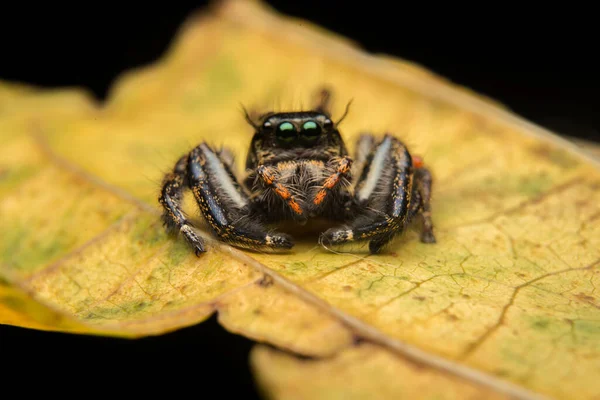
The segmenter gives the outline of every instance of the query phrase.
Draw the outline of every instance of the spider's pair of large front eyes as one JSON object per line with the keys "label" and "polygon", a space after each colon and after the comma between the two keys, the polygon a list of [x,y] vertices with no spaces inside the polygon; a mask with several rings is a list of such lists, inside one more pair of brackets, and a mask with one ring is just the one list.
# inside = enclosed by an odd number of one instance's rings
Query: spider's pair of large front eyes
{"label": "spider's pair of large front eyes", "polygon": [[289,122],[283,122],[277,126],[276,133],[277,139],[283,142],[288,143],[292,142],[299,138],[304,141],[311,142],[315,141],[321,133],[321,128],[316,122],[312,121],[306,121],[302,126],[298,136],[295,126]]}

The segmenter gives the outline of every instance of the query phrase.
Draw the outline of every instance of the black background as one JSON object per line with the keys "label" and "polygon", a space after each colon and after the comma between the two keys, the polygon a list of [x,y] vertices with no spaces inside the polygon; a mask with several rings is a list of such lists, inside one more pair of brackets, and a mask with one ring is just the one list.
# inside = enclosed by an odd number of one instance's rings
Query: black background
{"label": "black background", "polygon": [[[271,5],[282,12],[305,18],[353,39],[368,51],[392,54],[421,64],[437,73],[500,101],[528,119],[559,132],[600,142],[599,79],[600,63],[597,59],[597,26],[586,18],[594,16],[591,10],[561,8],[554,10],[549,8],[528,10],[503,3],[485,8],[472,7],[443,9],[432,3],[423,3],[417,9],[413,3],[398,3],[399,11],[376,1],[354,3],[306,1],[300,2],[269,1]],[[118,393],[117,383],[130,382],[135,391],[167,389],[171,396],[186,392],[197,397],[208,387],[214,387],[223,395],[241,394],[248,399],[256,395],[247,361],[252,342],[242,337],[226,333],[212,317],[208,322],[159,337],[152,337],[134,341],[38,332],[12,327],[0,326],[0,356],[2,365],[8,365],[15,376],[29,377],[34,382],[51,379],[50,386],[41,386],[45,390],[58,390],[80,380],[85,392]],[[103,99],[113,79],[124,70],[150,63],[161,56],[187,15],[207,3],[198,1],[151,5],[136,10],[90,4],[51,5],[5,4],[0,11],[3,18],[0,24],[0,79],[25,82],[48,87],[87,86],[99,99]]]}

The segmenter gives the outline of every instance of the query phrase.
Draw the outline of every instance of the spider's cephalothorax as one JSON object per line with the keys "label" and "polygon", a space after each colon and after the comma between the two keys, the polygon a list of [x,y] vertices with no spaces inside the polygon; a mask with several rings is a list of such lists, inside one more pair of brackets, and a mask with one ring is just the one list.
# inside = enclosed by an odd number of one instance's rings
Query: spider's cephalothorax
{"label": "spider's cephalothorax", "polygon": [[218,239],[238,247],[251,248],[289,249],[294,245],[290,235],[275,231],[270,227],[286,221],[302,225],[311,220],[328,221],[332,227],[319,235],[319,242],[323,244],[339,244],[351,241],[369,241],[369,250],[375,254],[396,235],[404,230],[414,217],[419,216],[422,223],[421,242],[435,243],[430,208],[431,175],[418,157],[412,157],[405,145],[398,139],[388,133],[378,142],[372,135],[361,135],[357,142],[354,157],[350,157],[340,134],[328,111],[329,92],[322,90],[320,101],[313,111],[269,113],[253,118],[246,115],[247,120],[255,130],[246,160],[246,175],[242,180],[235,177],[232,153],[226,149],[216,150],[204,142],[176,162],[174,170],[165,177],[159,201],[164,208],[163,220],[169,230],[179,231],[193,247],[197,255],[205,251],[203,241],[196,233],[181,209],[182,192],[186,187],[191,190],[204,218]]}

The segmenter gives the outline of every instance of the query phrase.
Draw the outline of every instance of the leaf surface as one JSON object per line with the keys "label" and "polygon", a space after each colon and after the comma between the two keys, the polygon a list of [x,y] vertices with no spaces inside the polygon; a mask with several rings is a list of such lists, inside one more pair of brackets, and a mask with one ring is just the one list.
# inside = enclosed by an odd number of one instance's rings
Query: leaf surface
{"label": "leaf surface", "polygon": [[438,374],[430,370],[414,364],[403,362],[388,351],[372,344],[363,344],[346,349],[334,358],[316,359],[299,359],[283,352],[261,345],[255,346],[251,353],[251,361],[258,374],[259,384],[267,390],[273,398],[298,399],[358,399],[381,398],[432,399],[505,399],[505,397],[464,381],[453,379],[449,376]]}
{"label": "leaf surface", "polygon": [[[294,353],[319,359],[312,367],[286,354],[260,347],[253,356],[255,371],[266,389],[282,398],[293,385],[303,385],[308,393],[339,393],[341,381],[308,379],[311,374],[360,366],[371,377],[380,366],[403,378],[403,386],[385,386],[392,393],[417,393],[431,382],[453,386],[446,398],[487,395],[532,398],[534,392],[556,398],[593,399],[600,391],[600,302],[596,288],[600,278],[600,173],[598,162],[557,137],[515,117],[503,108],[403,61],[365,55],[340,38],[270,12],[258,3],[229,1],[209,14],[190,19],[168,53],[155,65],[126,74],[115,86],[108,102],[100,107],[78,90],[47,91],[5,83],[0,86],[0,142],[0,322],[34,328],[134,337],[159,334],[203,321],[216,311],[225,328]],[[167,236],[160,225],[157,197],[161,178],[182,154],[202,140],[231,147],[241,166],[252,132],[241,116],[239,104],[263,110],[305,107],[322,83],[334,89],[334,115],[341,115],[348,99],[355,101],[341,128],[350,148],[361,131],[391,132],[407,142],[413,153],[422,155],[434,174],[432,209],[438,244],[420,244],[417,231],[406,232],[385,254],[369,256],[364,245],[331,252],[317,246],[315,237],[302,239],[289,255],[242,252],[212,241],[210,251],[197,259],[181,241]],[[362,376],[347,369],[340,376]],[[375,383],[355,382],[364,389]],[[361,356],[373,360],[361,366]],[[197,213],[188,200],[189,214]]]}

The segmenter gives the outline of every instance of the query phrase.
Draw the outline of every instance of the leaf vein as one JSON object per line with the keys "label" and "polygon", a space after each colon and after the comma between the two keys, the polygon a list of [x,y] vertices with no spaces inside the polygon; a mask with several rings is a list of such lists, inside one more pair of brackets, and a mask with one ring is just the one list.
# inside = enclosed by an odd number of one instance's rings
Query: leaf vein
{"label": "leaf vein", "polygon": [[464,360],[482,346],[484,342],[504,324],[508,310],[512,307],[517,296],[522,289],[548,277],[558,275],[564,273],[581,270],[587,270],[591,269],[600,263],[600,259],[587,266],[578,268],[568,268],[552,272],[542,275],[516,287],[512,293],[507,304],[502,309],[499,317],[497,321],[477,339],[467,346],[459,358],[460,360]]}

